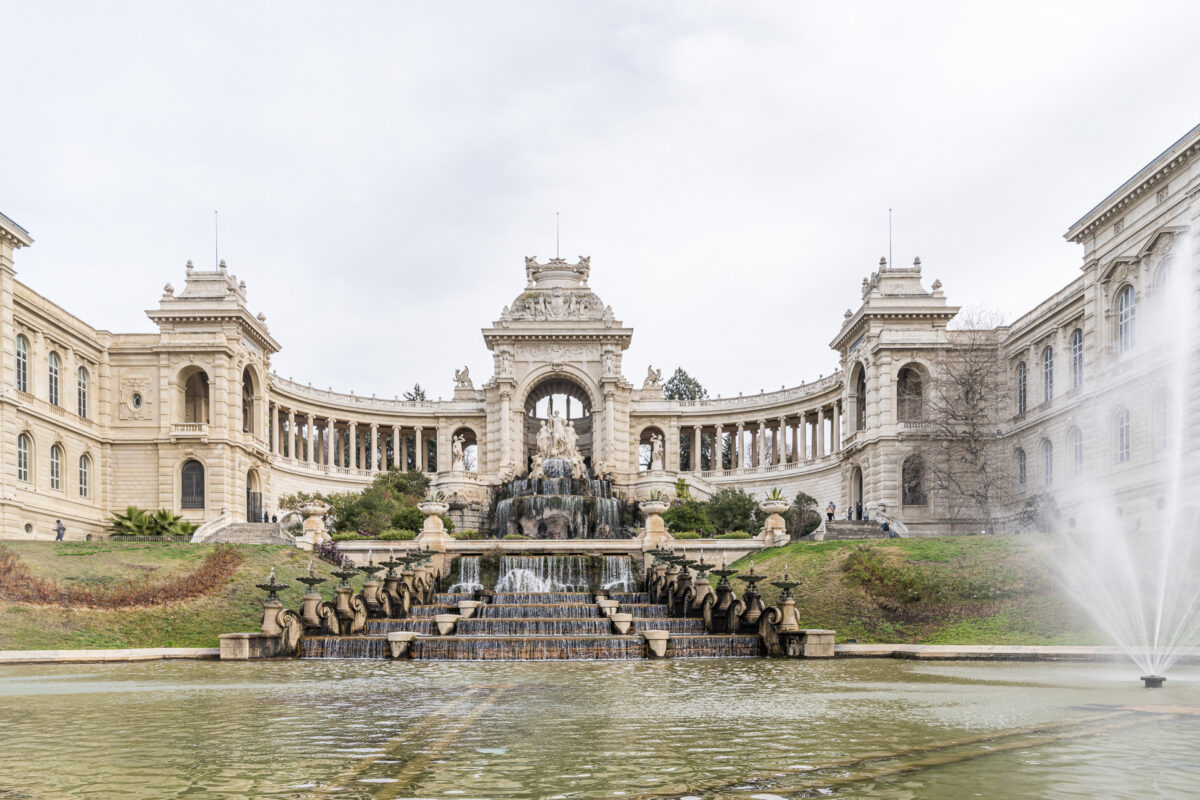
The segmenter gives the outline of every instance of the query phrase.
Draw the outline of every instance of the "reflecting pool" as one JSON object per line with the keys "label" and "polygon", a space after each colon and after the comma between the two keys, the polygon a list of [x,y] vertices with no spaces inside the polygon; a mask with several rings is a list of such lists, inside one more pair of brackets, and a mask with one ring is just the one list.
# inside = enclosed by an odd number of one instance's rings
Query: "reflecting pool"
{"label": "reflecting pool", "polygon": [[589,663],[461,663],[365,661],[197,662],[11,667],[0,671],[0,798],[228,798],[232,797],[347,798],[869,797],[874,798],[1195,797],[1200,788],[1200,669],[1177,667],[1163,690],[1142,689],[1135,668],[1120,664],[923,663],[888,659],[823,661],[712,659]]}

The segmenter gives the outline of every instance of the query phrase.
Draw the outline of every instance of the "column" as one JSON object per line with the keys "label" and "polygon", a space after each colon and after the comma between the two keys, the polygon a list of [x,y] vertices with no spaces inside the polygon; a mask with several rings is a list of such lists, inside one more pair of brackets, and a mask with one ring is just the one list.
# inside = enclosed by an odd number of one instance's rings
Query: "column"
{"label": "column", "polygon": [[700,456],[701,452],[701,426],[693,426],[693,443],[691,453],[691,472],[700,472],[701,462]]}
{"label": "column", "polygon": [[367,441],[368,437],[365,434],[357,437],[356,448],[359,469],[363,470],[368,469],[367,454]]}
{"label": "column", "polygon": [[277,454],[281,451],[279,449],[280,441],[280,417],[278,404],[272,405],[272,424],[271,451]]}
{"label": "column", "polygon": [[615,469],[616,464],[615,453],[615,392],[610,386],[605,389],[604,430],[604,439],[605,445],[603,458],[607,462],[610,469]]}
{"label": "column", "polygon": [[838,452],[841,448],[841,400],[834,402],[831,433],[832,439],[832,448],[833,452]]}
{"label": "column", "polygon": [[750,429],[750,438],[749,443],[750,447],[749,458],[749,468],[753,469],[758,466],[759,441],[758,430],[755,426]]}
{"label": "column", "polygon": [[759,466],[765,466],[767,462],[766,457],[766,420],[758,420],[758,427],[757,457]]}
{"label": "column", "polygon": [[426,452],[423,446],[424,442],[423,431],[423,427],[417,426],[415,429],[415,450],[416,460],[415,469],[421,472],[425,472],[425,458]]}
{"label": "column", "polygon": [[392,442],[393,448],[392,467],[398,470],[404,469],[401,462],[402,456],[402,443],[400,437],[400,428],[397,426],[392,426]]}
{"label": "column", "polygon": [[348,463],[349,470],[358,468],[357,437],[357,423],[352,420],[349,424],[349,440],[347,444],[349,465]]}
{"label": "column", "polygon": [[306,420],[307,454],[307,461],[311,464],[316,464],[315,443],[315,422],[313,413],[306,413]]}
{"label": "column", "polygon": [[787,462],[786,445],[786,418],[781,416],[778,421],[777,430],[777,453],[775,461],[776,464],[783,464]]}
{"label": "column", "polygon": [[287,418],[287,457],[291,459],[295,459],[295,414],[294,410],[289,408]]}
{"label": "column", "polygon": [[743,442],[744,438],[744,423],[738,422],[736,426],[736,435],[734,451],[736,462],[733,467],[740,470],[744,468],[744,446]]}
{"label": "column", "polygon": [[333,439],[333,449],[334,463],[336,466],[344,468],[345,464],[343,441],[337,426],[337,420],[331,420],[331,427]]}
{"label": "column", "polygon": [[824,446],[824,428],[825,410],[823,407],[817,410],[817,422],[815,439],[816,447],[815,457],[819,458],[823,456],[825,451]]}
{"label": "column", "polygon": [[371,423],[370,428],[370,456],[368,460],[368,468],[375,472],[380,471],[380,464],[378,442],[378,427],[377,423]]}
{"label": "column", "polygon": [[[500,393],[501,405],[500,432],[500,467],[512,466],[510,434],[510,398],[511,394],[508,389],[502,389]],[[483,464],[478,466],[483,472]]]}
{"label": "column", "polygon": [[713,457],[713,468],[717,470],[724,470],[723,453],[723,425],[717,424],[715,429]]}

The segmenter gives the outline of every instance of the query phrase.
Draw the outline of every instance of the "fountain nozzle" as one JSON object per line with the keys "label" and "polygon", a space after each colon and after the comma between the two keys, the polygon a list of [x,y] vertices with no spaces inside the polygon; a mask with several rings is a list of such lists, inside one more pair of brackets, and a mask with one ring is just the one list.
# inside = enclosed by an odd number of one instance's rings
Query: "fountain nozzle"
{"label": "fountain nozzle", "polygon": [[1162,688],[1163,684],[1166,680],[1166,676],[1156,675],[1146,675],[1139,678],[1144,682],[1145,688]]}

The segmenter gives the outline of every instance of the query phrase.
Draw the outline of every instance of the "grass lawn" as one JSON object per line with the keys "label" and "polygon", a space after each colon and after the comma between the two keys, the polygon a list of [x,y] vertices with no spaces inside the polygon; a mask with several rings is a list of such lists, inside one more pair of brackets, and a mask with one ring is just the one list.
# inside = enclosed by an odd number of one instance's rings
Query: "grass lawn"
{"label": "grass lawn", "polygon": [[[794,592],[802,626],[836,629],[838,641],[944,644],[1110,644],[1080,608],[1060,591],[1055,566],[1058,558],[1057,545],[1042,536],[971,536],[928,539],[894,539],[869,542],[840,541],[797,543],[757,553],[730,566],[745,571],[753,561],[756,570],[779,580],[786,564],[791,577],[802,583]],[[774,604],[780,592],[765,581],[759,584],[768,605]],[[737,592],[745,586],[734,577]]]}
{"label": "grass lawn", "polygon": [[[272,567],[287,582],[304,573],[309,556],[298,549],[266,545],[236,545],[246,559],[231,581],[221,590],[202,598],[155,607],[108,610],[32,605],[0,601],[0,650],[30,649],[111,648],[176,646],[183,647],[216,647],[220,633],[258,630],[261,616],[261,600],[264,594],[253,585],[263,581]],[[215,546],[209,545],[103,542],[2,542],[0,546],[14,550],[34,575],[65,585],[77,581],[99,586],[127,581],[158,583],[194,570]],[[304,586],[295,584],[280,595],[287,607],[298,608]]]}

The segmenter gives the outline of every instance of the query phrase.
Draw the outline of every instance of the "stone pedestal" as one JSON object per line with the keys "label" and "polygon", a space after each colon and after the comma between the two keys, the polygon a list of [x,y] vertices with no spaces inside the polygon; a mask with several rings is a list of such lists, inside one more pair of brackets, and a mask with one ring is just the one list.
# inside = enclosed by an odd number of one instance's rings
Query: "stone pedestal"
{"label": "stone pedestal", "polygon": [[283,636],[258,632],[225,633],[219,636],[220,660],[248,660],[279,657],[284,654]]}
{"label": "stone pedestal", "polygon": [[646,643],[648,656],[652,658],[665,658],[667,654],[667,644],[671,634],[667,631],[659,630],[648,630],[641,633],[641,634]]}
{"label": "stone pedestal", "polygon": [[767,514],[763,529],[756,538],[762,541],[769,546],[776,546],[786,543],[788,539],[786,528],[786,523],[781,515],[787,510],[790,504],[784,500],[765,500],[760,505]]}
{"label": "stone pedestal", "polygon": [[477,601],[460,601],[458,604],[459,613],[462,619],[467,619],[471,618],[479,607],[485,603]]}
{"label": "stone pedestal", "polygon": [[603,615],[611,618],[619,606],[619,602],[617,601],[606,599],[597,600],[597,603]]}
{"label": "stone pedestal", "polygon": [[629,613],[614,613],[609,616],[618,635],[624,635],[629,633],[632,623],[633,615]]}
{"label": "stone pedestal", "polygon": [[459,614],[441,614],[434,617],[435,622],[439,635],[449,635],[453,633],[457,622],[461,618]]}
{"label": "stone pedestal", "polygon": [[388,632],[387,637],[389,648],[391,659],[411,658],[411,644],[420,637],[420,633],[407,631],[400,631],[398,632]]}
{"label": "stone pedestal", "polygon": [[661,514],[669,509],[670,503],[663,501],[643,501],[638,505],[645,518],[645,529],[639,536],[643,551],[655,550],[665,546],[668,542],[673,541],[673,537],[667,530]]}

